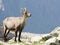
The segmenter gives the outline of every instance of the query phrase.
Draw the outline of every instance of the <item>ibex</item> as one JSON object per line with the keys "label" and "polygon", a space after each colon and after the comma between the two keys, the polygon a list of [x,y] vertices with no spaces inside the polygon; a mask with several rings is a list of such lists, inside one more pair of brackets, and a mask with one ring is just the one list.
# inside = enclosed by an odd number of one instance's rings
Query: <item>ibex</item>
{"label": "ibex", "polygon": [[[17,32],[19,32],[18,39],[19,43],[20,42],[22,41],[20,39],[22,30],[23,30],[26,23],[27,18],[32,16],[31,15],[30,12],[29,14],[26,8],[25,8],[21,10],[23,11],[22,12],[23,16],[21,17],[8,17],[3,20],[4,33],[4,41],[6,41],[8,39],[6,38],[9,32],[11,31],[15,31],[15,41],[18,41],[16,40],[17,36]],[[8,31],[7,32],[7,30],[8,30]]]}

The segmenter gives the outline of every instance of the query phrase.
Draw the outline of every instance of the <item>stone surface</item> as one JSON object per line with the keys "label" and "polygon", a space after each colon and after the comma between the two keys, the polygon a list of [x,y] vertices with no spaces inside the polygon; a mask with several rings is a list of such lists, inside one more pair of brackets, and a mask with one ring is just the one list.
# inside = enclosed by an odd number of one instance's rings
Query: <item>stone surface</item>
{"label": "stone surface", "polygon": [[56,43],[57,45],[58,41],[56,37],[53,37],[51,38],[46,41],[45,40],[45,45],[50,45],[52,43]]}
{"label": "stone surface", "polygon": [[35,37],[31,37],[31,41],[32,43],[40,41],[42,38],[41,36],[33,36]]}
{"label": "stone surface", "polygon": [[[14,38],[15,34],[14,36],[15,33],[14,32],[10,32],[7,37],[8,38],[10,39],[6,42],[4,42],[3,38],[3,34],[4,32],[3,27],[0,26],[0,44],[3,45],[50,45],[52,43],[53,44],[60,45],[60,27],[57,27],[49,33],[47,34],[37,34],[26,32],[22,32],[21,37],[21,41],[23,42],[14,42]],[[49,37],[47,36],[52,36],[50,38],[45,40],[45,38]],[[42,39],[43,39],[43,40],[42,41]]]}

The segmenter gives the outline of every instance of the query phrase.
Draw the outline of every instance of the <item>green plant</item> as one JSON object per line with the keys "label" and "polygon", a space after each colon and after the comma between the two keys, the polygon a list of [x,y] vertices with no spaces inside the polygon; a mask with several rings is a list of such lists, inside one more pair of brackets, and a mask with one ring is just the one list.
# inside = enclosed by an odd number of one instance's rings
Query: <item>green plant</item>
{"label": "green plant", "polygon": [[0,45],[3,45],[1,42]]}
{"label": "green plant", "polygon": [[52,33],[54,34],[50,34],[53,36],[58,37],[58,33]]}
{"label": "green plant", "polygon": [[40,40],[44,41],[49,40],[47,39],[51,38],[51,36],[48,36],[44,37]]}

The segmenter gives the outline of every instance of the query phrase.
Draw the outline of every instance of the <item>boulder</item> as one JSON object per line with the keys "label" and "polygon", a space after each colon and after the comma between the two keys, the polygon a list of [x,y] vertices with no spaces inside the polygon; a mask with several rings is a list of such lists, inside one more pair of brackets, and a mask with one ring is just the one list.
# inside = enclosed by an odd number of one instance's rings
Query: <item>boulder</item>
{"label": "boulder", "polygon": [[59,44],[58,39],[55,37],[53,37],[51,38],[46,41],[45,41],[44,45],[51,45],[49,44],[53,43],[57,45]]}
{"label": "boulder", "polygon": [[60,34],[60,27],[56,27],[51,33],[52,35],[52,33],[56,33]]}
{"label": "boulder", "polygon": [[31,39],[31,41],[32,43],[40,41],[42,38],[41,36],[33,36]]}

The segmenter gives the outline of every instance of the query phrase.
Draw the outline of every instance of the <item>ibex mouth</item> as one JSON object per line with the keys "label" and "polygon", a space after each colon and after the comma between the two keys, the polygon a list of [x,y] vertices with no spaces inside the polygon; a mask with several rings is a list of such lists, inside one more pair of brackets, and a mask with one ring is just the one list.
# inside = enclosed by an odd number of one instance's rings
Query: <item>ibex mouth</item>
{"label": "ibex mouth", "polygon": [[31,17],[32,13],[31,15],[30,13],[28,17]]}
{"label": "ibex mouth", "polygon": [[30,14],[30,18],[32,15],[33,14]]}

